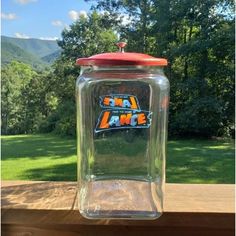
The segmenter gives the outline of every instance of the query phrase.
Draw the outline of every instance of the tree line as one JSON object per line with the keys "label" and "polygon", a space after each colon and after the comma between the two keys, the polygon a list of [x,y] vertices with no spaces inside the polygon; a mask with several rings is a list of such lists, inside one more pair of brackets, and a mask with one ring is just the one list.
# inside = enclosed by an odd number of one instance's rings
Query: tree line
{"label": "tree line", "polygon": [[79,67],[75,65],[75,60],[79,57],[87,57],[98,53],[118,51],[115,42],[125,39],[128,43],[126,51],[140,52],[168,59],[169,64],[165,72],[170,81],[171,88],[170,95],[169,124],[169,135],[174,136],[234,136],[234,36],[234,2],[230,0],[191,0],[106,0],[92,1],[93,5],[91,13],[87,17],[82,16],[67,29],[63,30],[61,39],[58,43],[62,50],[61,54],[48,71],[34,71],[30,66],[23,63],[14,61],[2,68],[2,134],[12,134],[42,132],[52,132],[62,135],[75,135],[75,81],[79,74]]}

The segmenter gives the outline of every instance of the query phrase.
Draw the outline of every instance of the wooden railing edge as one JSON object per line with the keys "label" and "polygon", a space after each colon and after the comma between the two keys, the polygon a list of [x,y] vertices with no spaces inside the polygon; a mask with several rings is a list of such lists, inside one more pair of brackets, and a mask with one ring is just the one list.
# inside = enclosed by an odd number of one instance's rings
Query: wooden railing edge
{"label": "wooden railing edge", "polygon": [[33,235],[73,235],[93,235],[92,231],[98,235],[119,235],[123,232],[129,233],[129,235],[142,235],[140,232],[152,235],[157,232],[161,235],[234,235],[234,224],[235,220],[234,215],[234,185],[220,185],[178,184],[166,184],[165,205],[163,214],[159,219],[146,221],[142,220],[111,220],[107,219],[101,220],[89,220],[82,217],[77,209],[71,207],[74,203],[76,192],[76,182],[22,182],[12,181],[14,182],[2,181],[2,222],[3,232],[7,235],[16,235],[17,232],[29,232]]}

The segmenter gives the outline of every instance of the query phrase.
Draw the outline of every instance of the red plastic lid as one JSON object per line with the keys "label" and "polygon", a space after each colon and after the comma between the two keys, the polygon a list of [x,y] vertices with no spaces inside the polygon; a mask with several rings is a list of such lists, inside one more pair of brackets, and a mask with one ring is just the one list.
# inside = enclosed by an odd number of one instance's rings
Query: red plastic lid
{"label": "red plastic lid", "polygon": [[80,58],[76,60],[76,64],[84,66],[92,65],[99,66],[108,66],[106,65],[113,66],[122,66],[120,65],[127,66],[132,65],[137,66],[135,65],[148,66],[167,66],[167,60],[163,58],[156,58],[146,54],[124,52],[124,48],[127,44],[124,42],[121,42],[116,44],[119,48],[119,52],[111,53],[105,53],[99,54],[86,58]]}

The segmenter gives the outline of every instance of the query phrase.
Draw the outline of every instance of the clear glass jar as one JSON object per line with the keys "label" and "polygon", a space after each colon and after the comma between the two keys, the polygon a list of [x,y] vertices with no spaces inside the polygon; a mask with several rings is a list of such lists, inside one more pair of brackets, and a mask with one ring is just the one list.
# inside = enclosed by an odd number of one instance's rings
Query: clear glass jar
{"label": "clear glass jar", "polygon": [[77,117],[78,155],[79,210],[85,218],[111,218],[134,219],[156,219],[161,215],[163,208],[163,197],[165,178],[165,165],[167,130],[167,123],[169,92],[169,83],[161,67],[145,66],[82,66],[80,75],[76,84]]}

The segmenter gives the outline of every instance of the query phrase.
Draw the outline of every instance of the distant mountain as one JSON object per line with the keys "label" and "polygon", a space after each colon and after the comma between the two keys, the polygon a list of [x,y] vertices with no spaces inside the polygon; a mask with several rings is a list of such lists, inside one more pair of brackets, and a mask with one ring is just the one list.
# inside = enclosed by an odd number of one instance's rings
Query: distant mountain
{"label": "distant mountain", "polygon": [[2,48],[1,56],[1,60],[3,65],[12,61],[13,60],[17,60],[31,65],[37,69],[42,68],[49,64],[53,63],[60,54],[60,49],[56,41],[47,40],[33,39],[22,39],[9,37],[5,36],[1,36],[1,50]]}
{"label": "distant mountain", "polygon": [[30,53],[37,55],[40,57],[43,57],[47,55],[51,54],[56,51],[60,49],[56,41],[50,40],[31,39],[27,39],[15,38],[5,36],[1,36],[2,43],[3,42],[9,42],[25,50]]}
{"label": "distant mountain", "polygon": [[60,56],[61,52],[61,50],[57,50],[56,52],[52,53],[41,58],[44,62],[51,64],[52,63]]}
{"label": "distant mountain", "polygon": [[2,42],[1,45],[1,61],[2,65],[4,65],[9,63],[13,60],[16,60],[30,65],[34,68],[36,69],[40,69],[44,67],[46,64],[39,58],[30,53],[29,53],[17,46],[11,43],[7,42]]}

